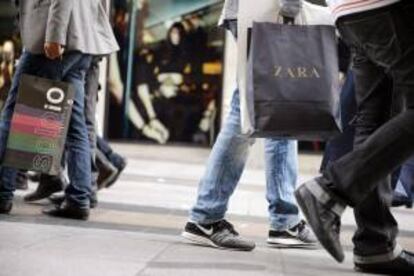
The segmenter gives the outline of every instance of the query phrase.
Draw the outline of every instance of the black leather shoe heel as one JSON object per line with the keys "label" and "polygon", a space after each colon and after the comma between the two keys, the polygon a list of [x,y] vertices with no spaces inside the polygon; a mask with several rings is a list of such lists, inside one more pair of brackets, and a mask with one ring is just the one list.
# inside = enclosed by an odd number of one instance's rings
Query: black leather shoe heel
{"label": "black leather shoe heel", "polygon": [[359,272],[367,273],[371,274],[392,275],[410,276],[414,275],[414,254],[407,251],[403,251],[397,258],[391,261],[374,263],[364,264],[355,263],[355,270]]}

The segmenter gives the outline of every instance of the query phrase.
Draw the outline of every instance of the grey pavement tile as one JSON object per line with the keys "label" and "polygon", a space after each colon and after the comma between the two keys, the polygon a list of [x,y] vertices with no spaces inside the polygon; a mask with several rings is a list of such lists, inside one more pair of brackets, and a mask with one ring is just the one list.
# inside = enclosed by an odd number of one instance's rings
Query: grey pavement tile
{"label": "grey pavement tile", "polygon": [[[318,275],[354,275],[352,259],[352,254],[347,251],[347,261],[343,264],[338,264],[323,250],[278,249],[266,247],[261,245],[252,252],[243,252],[220,250],[183,243],[179,243],[169,247],[156,258],[149,263],[144,271],[139,275],[168,275],[169,271],[172,275],[195,275],[196,270],[201,275],[209,275],[213,274],[220,275],[289,275],[293,276],[300,275],[307,275],[311,276]],[[177,274],[172,274],[173,270]]]}
{"label": "grey pavement tile", "polygon": [[147,268],[139,275],[166,275],[171,272],[171,275],[195,275],[196,270],[201,275],[209,275],[213,274],[220,275],[282,275],[278,264],[278,260],[273,258],[260,249],[250,252],[243,252],[224,250],[219,250],[200,246],[196,246],[182,242],[170,246],[165,250],[155,259],[148,263]]}
{"label": "grey pavement tile", "polygon": [[33,251],[28,252],[22,252],[19,256],[19,260],[15,260],[2,256],[2,260],[3,264],[1,265],[0,276],[26,276],[30,275],[41,276],[118,276],[133,276],[145,267],[145,263],[135,262],[125,262],[120,258],[111,260],[105,259],[103,260],[98,257],[91,256],[87,257],[83,256],[76,256],[62,253],[58,255],[48,254],[49,255],[39,254]]}
{"label": "grey pavement tile", "polygon": [[[90,256],[104,260],[118,259],[120,258],[126,261],[132,261],[145,262],[149,260],[167,246],[168,242],[149,240],[145,236],[128,232],[99,230],[95,229],[80,229],[69,227],[28,224],[8,223],[0,223],[0,233],[5,233],[6,238],[2,238],[2,252],[6,251],[10,252],[15,251],[19,253],[31,251],[46,255],[70,255],[88,258]],[[3,240],[7,242],[3,246]],[[8,249],[8,245],[14,246]],[[20,247],[13,245],[17,243]]]}
{"label": "grey pavement tile", "polygon": [[119,276],[133,276],[143,269],[147,263],[168,246],[169,240],[162,241],[158,236],[138,234],[126,232],[66,227],[51,225],[41,225],[20,223],[0,222],[0,268],[0,276],[15,276],[26,275],[47,276],[51,275],[86,276]]}

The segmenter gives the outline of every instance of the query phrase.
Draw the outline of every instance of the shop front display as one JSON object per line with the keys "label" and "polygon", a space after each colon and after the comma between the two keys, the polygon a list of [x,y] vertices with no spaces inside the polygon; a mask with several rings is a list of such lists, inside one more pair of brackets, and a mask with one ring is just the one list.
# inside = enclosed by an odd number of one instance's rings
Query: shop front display
{"label": "shop front display", "polygon": [[[219,126],[222,87],[224,36],[223,31],[216,27],[223,1],[170,1],[153,0],[139,2],[137,14],[131,15],[131,3],[123,1],[113,1],[114,29],[122,50],[110,57],[108,78],[109,102],[107,132],[109,138],[136,141],[149,141],[161,144],[172,143],[183,143],[197,145],[210,145],[214,142]],[[135,26],[131,26],[130,18],[135,18]],[[134,44],[130,41],[133,36]],[[131,55],[131,44],[133,49]]]}

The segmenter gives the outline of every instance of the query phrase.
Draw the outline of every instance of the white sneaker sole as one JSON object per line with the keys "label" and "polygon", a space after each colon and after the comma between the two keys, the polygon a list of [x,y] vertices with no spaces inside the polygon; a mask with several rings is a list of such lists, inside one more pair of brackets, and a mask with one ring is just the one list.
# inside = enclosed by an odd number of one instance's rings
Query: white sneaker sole
{"label": "white sneaker sole", "polygon": [[254,248],[250,250],[245,249],[241,248],[234,248],[222,247],[217,245],[209,239],[204,237],[199,236],[185,231],[184,230],[181,234],[182,237],[191,243],[203,246],[210,247],[223,250],[236,251],[252,251]]}
{"label": "white sneaker sole", "polygon": [[215,244],[210,240],[207,238],[203,237],[183,231],[181,234],[182,237],[191,242],[199,245],[212,247],[215,248],[221,248]]}
{"label": "white sneaker sole", "polygon": [[302,247],[311,248],[316,247],[317,243],[308,243],[302,242],[298,240],[294,239],[271,238],[268,238],[267,241],[268,245],[277,247],[281,247],[288,248],[288,247],[295,248],[304,248]]}

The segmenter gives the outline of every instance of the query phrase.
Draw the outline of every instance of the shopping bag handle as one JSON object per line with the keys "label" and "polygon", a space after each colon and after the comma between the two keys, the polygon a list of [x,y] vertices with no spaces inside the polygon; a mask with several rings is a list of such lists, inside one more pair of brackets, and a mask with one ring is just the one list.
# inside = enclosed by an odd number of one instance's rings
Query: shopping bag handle
{"label": "shopping bag handle", "polygon": [[[281,12],[278,13],[277,22],[281,22],[285,25],[295,25],[295,18],[293,17],[288,17],[281,14]],[[281,19],[282,16],[283,21],[279,20]]]}
{"label": "shopping bag handle", "polygon": [[283,16],[283,24],[288,25],[295,25],[295,18]]}

